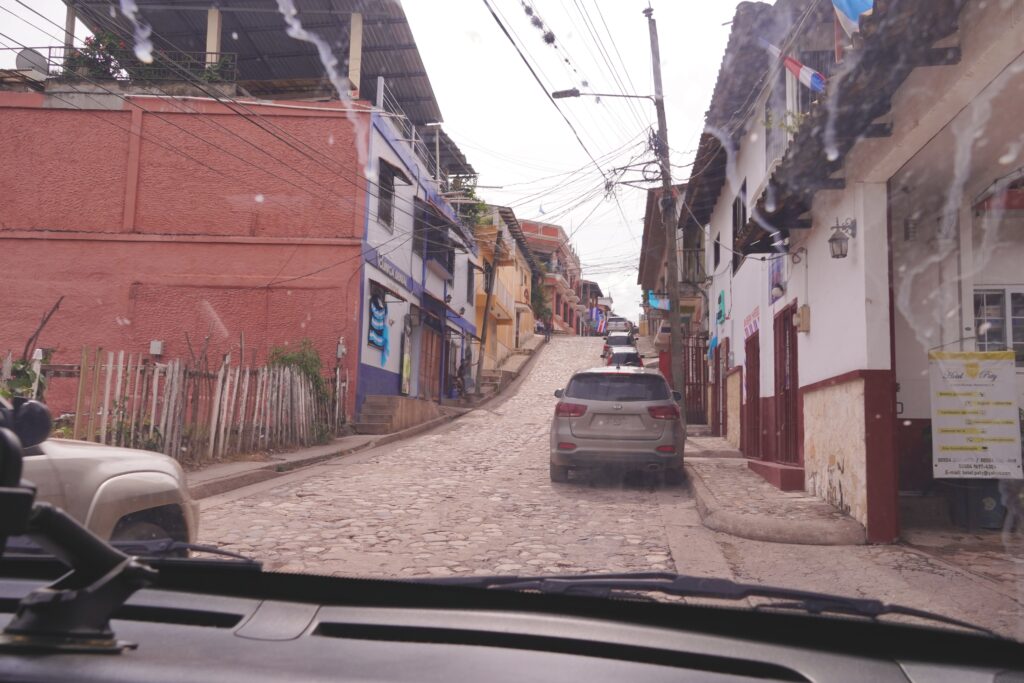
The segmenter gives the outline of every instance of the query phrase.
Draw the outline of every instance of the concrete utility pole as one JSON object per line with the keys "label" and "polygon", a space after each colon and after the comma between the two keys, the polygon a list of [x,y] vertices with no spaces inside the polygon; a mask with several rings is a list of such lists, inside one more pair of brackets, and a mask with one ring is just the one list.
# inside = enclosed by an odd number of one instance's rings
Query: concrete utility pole
{"label": "concrete utility pole", "polygon": [[682,326],[681,320],[678,257],[676,246],[676,219],[674,191],[671,176],[666,114],[664,105],[659,46],[656,22],[653,18],[653,9],[649,7],[642,11],[649,21],[655,94],[654,98],[658,123],[658,146],[657,153],[661,170],[663,194],[660,203],[661,216],[666,239],[668,279],[669,319],[671,330],[670,351],[672,384],[675,389],[683,394],[682,415],[684,430],[686,425],[685,390],[683,369]]}

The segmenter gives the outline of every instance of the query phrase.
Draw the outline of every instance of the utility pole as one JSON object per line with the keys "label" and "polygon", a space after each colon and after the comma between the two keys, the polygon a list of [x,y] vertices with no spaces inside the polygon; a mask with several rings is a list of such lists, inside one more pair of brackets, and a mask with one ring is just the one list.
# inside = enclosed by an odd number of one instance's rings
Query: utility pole
{"label": "utility pole", "polygon": [[[483,318],[483,328],[480,333],[480,350],[477,365],[477,375],[475,389],[475,394],[477,397],[481,396],[482,390],[482,375],[488,331],[488,320],[490,312],[494,282],[496,279],[496,267],[485,262],[485,267],[483,271],[485,279],[485,283],[486,295]],[[495,263],[498,247],[497,242],[495,245]]]}
{"label": "utility pole", "polygon": [[649,7],[642,10],[649,23],[655,93],[654,98],[658,121],[657,150],[661,172],[663,194],[659,203],[666,242],[668,279],[669,319],[671,329],[670,354],[672,382],[674,389],[683,393],[684,399],[681,412],[684,430],[686,426],[685,391],[683,371],[682,330],[680,307],[678,256],[676,248],[676,219],[674,191],[671,176],[666,116],[663,95],[658,36],[656,22],[653,18],[653,9]]}

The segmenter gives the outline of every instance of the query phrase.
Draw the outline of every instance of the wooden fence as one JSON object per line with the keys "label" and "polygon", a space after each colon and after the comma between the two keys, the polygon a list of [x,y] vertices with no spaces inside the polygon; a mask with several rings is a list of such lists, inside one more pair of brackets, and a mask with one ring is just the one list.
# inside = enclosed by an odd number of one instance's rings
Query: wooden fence
{"label": "wooden fence", "polygon": [[279,365],[252,367],[232,363],[232,354],[227,354],[216,371],[193,367],[179,359],[158,363],[145,354],[83,349],[80,364],[41,366],[49,385],[56,378],[77,378],[73,415],[65,417],[62,433],[75,439],[162,452],[192,467],[219,461],[234,454],[307,446],[323,442],[338,434],[346,421],[347,377],[339,367],[328,377],[312,378],[293,367]]}

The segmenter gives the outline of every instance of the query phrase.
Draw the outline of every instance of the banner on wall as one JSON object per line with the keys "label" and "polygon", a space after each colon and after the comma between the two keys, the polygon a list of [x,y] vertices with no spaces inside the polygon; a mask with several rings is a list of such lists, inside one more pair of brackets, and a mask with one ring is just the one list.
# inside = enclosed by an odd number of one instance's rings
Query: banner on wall
{"label": "banner on wall", "polygon": [[400,374],[400,394],[408,396],[411,391],[412,361],[411,344],[412,325],[411,316],[406,314],[402,333],[400,355],[401,359]]}
{"label": "banner on wall", "polygon": [[389,345],[387,317],[387,305],[384,290],[376,289],[371,294],[369,305],[370,311],[370,318],[367,339],[368,346],[381,350],[381,366],[386,365],[389,352]]}
{"label": "banner on wall", "polygon": [[933,476],[939,478],[1024,479],[1021,454],[1020,423],[1016,387],[1015,353],[1011,351],[994,352],[929,352],[930,390],[932,426]]}

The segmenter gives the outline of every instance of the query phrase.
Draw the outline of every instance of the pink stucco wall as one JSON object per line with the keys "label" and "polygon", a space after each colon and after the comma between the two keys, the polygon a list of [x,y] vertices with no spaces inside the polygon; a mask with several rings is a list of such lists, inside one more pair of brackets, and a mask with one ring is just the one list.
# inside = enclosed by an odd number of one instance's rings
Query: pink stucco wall
{"label": "pink stucco wall", "polygon": [[[42,107],[53,103],[0,92],[0,270],[4,275],[4,302],[0,308],[0,353],[19,352],[44,311],[62,294],[64,302],[37,345],[55,349],[55,362],[78,362],[83,346],[145,353],[152,338],[165,341],[164,359],[187,357],[186,332],[196,349],[208,334],[212,357],[236,349],[244,332],[247,361],[263,362],[270,347],[313,339],[325,364],[333,367],[337,338],[344,335],[351,350],[357,348],[360,247],[365,215],[365,186],[358,163],[352,123],[341,113],[262,108],[263,123],[304,151],[300,153],[240,116],[205,102],[189,102],[203,114],[79,111]],[[67,396],[49,396],[56,410],[68,409]],[[169,106],[149,99],[144,105],[154,109]],[[354,380],[356,363],[353,353],[348,367]]]}

